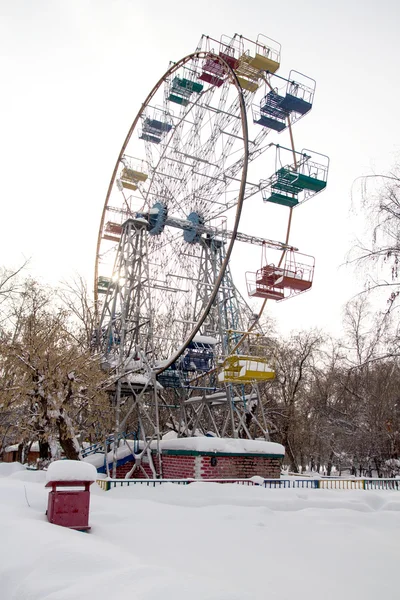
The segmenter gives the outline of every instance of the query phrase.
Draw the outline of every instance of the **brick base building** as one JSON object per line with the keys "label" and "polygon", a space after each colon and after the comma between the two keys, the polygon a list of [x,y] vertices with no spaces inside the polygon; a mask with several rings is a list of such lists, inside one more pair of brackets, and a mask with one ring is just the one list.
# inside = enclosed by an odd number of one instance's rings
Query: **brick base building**
{"label": "brick base building", "polygon": [[[161,471],[159,467],[158,454],[154,447],[151,451],[151,458],[154,470],[165,479],[239,479],[257,476],[270,479],[280,477],[281,462],[284,456],[284,448],[279,444],[268,442],[248,440],[240,440],[204,437],[169,440],[164,440],[160,443],[161,457]],[[129,477],[134,478],[154,478],[154,473],[148,458],[144,456],[140,464]],[[117,469],[117,478],[125,478],[135,464],[132,455],[120,460]]]}

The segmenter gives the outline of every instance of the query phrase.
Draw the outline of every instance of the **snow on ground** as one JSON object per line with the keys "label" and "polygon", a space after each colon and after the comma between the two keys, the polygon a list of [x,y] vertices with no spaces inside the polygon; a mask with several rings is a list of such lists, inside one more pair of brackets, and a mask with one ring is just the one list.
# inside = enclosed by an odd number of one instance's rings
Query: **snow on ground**
{"label": "snow on ground", "polygon": [[107,600],[111,597],[142,600],[305,600],[321,598],[325,600],[352,599],[374,600],[378,597],[393,600],[399,597],[397,572],[400,556],[400,493],[394,491],[278,490],[229,484],[195,483],[186,486],[164,484],[155,488],[139,485],[103,491],[95,484],[91,487],[90,533],[81,533],[49,524],[45,516],[48,492],[45,488],[45,473],[16,469],[0,463],[0,524],[2,535],[0,555],[0,596],[2,600]]}

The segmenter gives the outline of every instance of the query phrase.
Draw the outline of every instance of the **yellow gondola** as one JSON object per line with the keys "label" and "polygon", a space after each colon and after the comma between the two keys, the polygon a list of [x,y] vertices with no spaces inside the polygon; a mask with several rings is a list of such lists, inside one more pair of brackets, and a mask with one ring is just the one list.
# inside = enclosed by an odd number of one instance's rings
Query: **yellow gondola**
{"label": "yellow gondola", "polygon": [[249,91],[254,92],[258,89],[259,85],[257,82],[246,79],[240,76],[236,76],[242,89],[245,89]]}
{"label": "yellow gondola", "polygon": [[279,69],[280,63],[276,61],[271,59],[266,56],[256,53],[254,57],[250,57],[249,65],[258,70],[269,71],[270,73],[274,73]]}
{"label": "yellow gondola", "polygon": [[219,382],[244,383],[248,383],[256,381],[267,381],[275,378],[275,371],[270,367],[266,358],[247,355],[231,355],[226,358],[223,364],[222,369],[218,376]]}
{"label": "yellow gondola", "polygon": [[138,182],[145,182],[149,176],[147,174],[137,170],[131,169],[126,167],[122,170],[120,180],[123,187],[134,191],[138,189]]}

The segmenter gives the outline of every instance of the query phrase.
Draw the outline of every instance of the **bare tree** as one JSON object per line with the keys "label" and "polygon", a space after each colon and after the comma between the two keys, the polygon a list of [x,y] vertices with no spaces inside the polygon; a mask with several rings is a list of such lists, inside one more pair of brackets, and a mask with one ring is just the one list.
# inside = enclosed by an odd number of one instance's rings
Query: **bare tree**
{"label": "bare tree", "polygon": [[361,211],[367,217],[368,231],[364,240],[359,240],[351,251],[348,262],[354,264],[366,270],[366,291],[382,289],[387,289],[387,301],[390,308],[395,304],[400,292],[399,271],[400,247],[400,177],[397,171],[392,173],[379,175],[372,175],[359,178],[361,182]]}
{"label": "bare tree", "polygon": [[11,307],[17,296],[21,292],[20,282],[18,276],[27,265],[28,261],[26,259],[20,266],[15,269],[8,269],[0,266],[0,327],[6,321]]}
{"label": "bare tree", "polygon": [[95,316],[93,295],[88,292],[87,283],[81,275],[78,275],[70,281],[64,281],[61,287],[58,291],[58,295],[73,317],[76,324],[75,330],[77,338],[84,348],[89,349],[91,346],[95,322],[94,323]]}
{"label": "bare tree", "polygon": [[266,393],[264,400],[268,417],[274,424],[275,433],[272,437],[285,446],[290,468],[294,472],[298,472],[298,466],[306,461],[302,456],[304,445],[304,438],[303,434],[306,428],[305,423],[307,419],[305,410],[311,385],[312,369],[320,351],[323,340],[320,332],[310,331],[296,334],[286,341],[281,341],[276,344],[275,355],[276,380]]}
{"label": "bare tree", "polygon": [[[348,439],[342,438],[342,447],[352,459],[353,465],[358,468],[359,474],[372,472],[372,467],[380,474],[382,461],[390,457],[395,451],[395,439],[398,428],[395,406],[397,399],[397,390],[394,384],[399,374],[398,358],[389,350],[390,339],[390,315],[383,313],[372,314],[365,297],[359,297],[346,304],[344,315],[345,337],[343,348],[345,352],[338,378],[339,387],[347,422],[351,422],[347,429],[352,434]],[[388,428],[388,422],[395,426],[391,433]]]}
{"label": "bare tree", "polygon": [[108,398],[102,389],[104,378],[96,359],[77,342],[75,334],[70,332],[69,312],[52,304],[53,294],[32,280],[26,280],[19,302],[14,308],[14,328],[4,335],[0,353],[2,377],[0,391],[0,403],[2,410],[11,413],[16,425],[14,429],[19,441],[38,439],[40,447],[41,458],[45,460],[57,457],[60,446],[67,458],[78,459],[80,454],[80,446],[77,436],[83,437],[95,432],[100,437],[109,430],[108,413],[109,415]]}
{"label": "bare tree", "polygon": [[345,333],[345,338],[343,341],[343,349],[347,350],[346,355],[347,364],[351,367],[358,366],[376,361],[391,356],[390,350],[393,332],[392,327],[392,320],[390,312],[386,311],[380,311],[372,312],[369,300],[364,294],[348,301],[344,308],[343,315],[343,325]]}

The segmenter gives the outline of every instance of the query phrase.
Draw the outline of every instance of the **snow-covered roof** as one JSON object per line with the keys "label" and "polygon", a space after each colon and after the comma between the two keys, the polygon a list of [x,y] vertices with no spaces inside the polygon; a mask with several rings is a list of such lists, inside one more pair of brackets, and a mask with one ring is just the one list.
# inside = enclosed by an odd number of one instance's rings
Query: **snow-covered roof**
{"label": "snow-covered roof", "polygon": [[217,340],[215,337],[200,335],[196,335],[193,339],[192,341],[196,343],[206,344],[213,345],[217,344]]}
{"label": "snow-covered roof", "polygon": [[6,446],[4,450],[4,452],[8,453],[9,452],[14,452],[18,450],[19,444],[13,444],[15,445]]}
{"label": "snow-covered roof", "polygon": [[97,476],[97,470],[93,465],[84,461],[66,460],[59,460],[50,464],[46,473],[46,482],[63,481],[95,481]]}
{"label": "snow-covered roof", "polygon": [[[93,465],[97,468],[102,467],[105,462],[104,452],[97,452],[86,456],[83,460],[83,462]],[[127,440],[128,443],[124,443],[119,446],[116,451],[117,459],[119,460],[131,455],[135,444],[134,440]],[[113,461],[113,449],[107,453],[107,462],[110,463]],[[140,441],[138,445],[140,451],[144,445],[143,441]]]}
{"label": "snow-covered roof", "polygon": [[281,444],[259,440],[235,439],[211,437],[193,437],[189,438],[169,439],[160,441],[160,448],[163,450],[182,450],[200,452],[232,453],[243,454],[267,454],[281,456],[285,455],[285,449]]}
{"label": "snow-covered roof", "polygon": [[104,452],[97,452],[89,455],[83,458],[83,462],[93,465],[96,469],[102,467],[104,464]]}
{"label": "snow-covered roof", "polygon": [[140,374],[126,374],[125,379],[130,381],[132,383],[137,383],[145,385],[149,383],[150,380],[148,376],[138,373]]}
{"label": "snow-covered roof", "polygon": [[[13,452],[18,451],[19,445],[20,444],[15,444],[5,447],[4,452],[8,453],[9,452]],[[39,442],[33,442],[30,448],[30,451],[35,452],[39,452]]]}
{"label": "snow-covered roof", "polygon": [[162,436],[162,439],[165,440],[177,439],[178,434],[177,433],[177,432],[170,430],[172,431],[170,431],[166,433]]}

